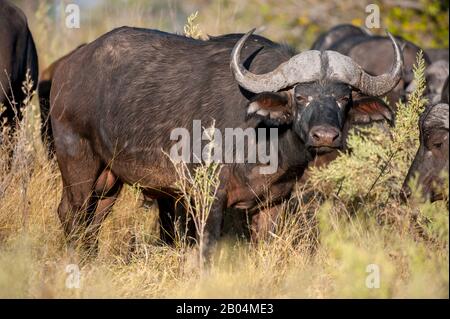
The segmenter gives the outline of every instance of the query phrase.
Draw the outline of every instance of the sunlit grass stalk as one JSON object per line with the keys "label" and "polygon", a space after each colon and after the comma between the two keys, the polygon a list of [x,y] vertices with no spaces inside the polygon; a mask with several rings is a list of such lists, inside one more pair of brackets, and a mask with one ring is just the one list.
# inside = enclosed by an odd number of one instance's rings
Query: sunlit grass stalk
{"label": "sunlit grass stalk", "polygon": [[[203,255],[205,240],[205,231],[209,215],[212,207],[216,199],[216,195],[220,182],[219,177],[221,169],[221,164],[210,160],[212,157],[213,148],[208,147],[207,152],[203,154],[203,161],[193,168],[185,162],[173,163],[178,177],[175,186],[182,196],[182,201],[187,212],[191,217],[194,223],[197,236],[197,241],[199,252],[199,263],[202,270],[206,262]],[[214,136],[212,134],[208,145],[214,144]],[[215,122],[213,122],[212,127],[205,129],[213,132],[215,127]]]}

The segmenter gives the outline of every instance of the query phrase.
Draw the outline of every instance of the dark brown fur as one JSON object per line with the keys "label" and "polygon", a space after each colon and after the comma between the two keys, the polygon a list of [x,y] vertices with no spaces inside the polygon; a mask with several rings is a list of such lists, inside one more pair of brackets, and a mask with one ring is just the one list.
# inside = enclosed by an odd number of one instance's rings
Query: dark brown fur
{"label": "dark brown fur", "polygon": [[51,124],[51,120],[49,116],[50,112],[50,94],[52,83],[53,78],[55,71],[61,62],[70,55],[85,44],[82,44],[75,49],[64,56],[55,61],[51,64],[43,71],[41,73],[39,78],[38,89],[41,119],[42,126],[41,127],[41,134],[42,140],[47,146],[49,151],[49,155],[52,155],[54,152],[53,135]]}
{"label": "dark brown fur", "polygon": [[[8,125],[14,126],[15,119],[21,120],[21,107],[25,96],[22,90],[22,84],[26,77],[27,70],[30,70],[30,75],[34,85],[33,89],[35,89],[38,79],[38,58],[34,42],[28,26],[26,17],[20,9],[7,0],[0,0],[0,103],[6,107],[6,111],[1,115],[6,117]],[[15,101],[16,105],[13,105]]]}

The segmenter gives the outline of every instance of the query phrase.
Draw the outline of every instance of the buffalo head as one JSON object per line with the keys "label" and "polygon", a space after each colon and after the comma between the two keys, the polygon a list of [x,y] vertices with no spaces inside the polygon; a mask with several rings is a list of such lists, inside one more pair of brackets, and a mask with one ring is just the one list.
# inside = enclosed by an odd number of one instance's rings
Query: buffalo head
{"label": "buffalo head", "polygon": [[377,97],[384,95],[394,88],[401,78],[403,61],[401,50],[393,37],[389,34],[395,53],[395,59],[391,72],[377,76],[371,76],[350,58],[335,51],[322,51],[310,50],[296,55],[280,65],[274,70],[265,74],[254,74],[244,68],[240,61],[240,52],[247,38],[253,33],[253,29],[240,39],[236,44],[232,52],[231,63],[231,69],[237,82],[245,89],[256,94],[248,104],[247,115],[262,117],[267,123],[275,125],[290,125],[312,153],[325,153],[342,147],[344,139],[342,135],[344,124],[350,113],[353,117],[355,122],[368,122],[379,117],[392,121],[393,115],[391,111],[383,101]]}
{"label": "buffalo head", "polygon": [[421,187],[423,196],[433,201],[442,199],[443,195],[440,189],[443,183],[441,172],[449,170],[449,105],[444,103],[440,103],[428,107],[421,116],[419,121],[420,137],[420,145],[403,185],[402,192],[403,200],[411,195],[411,190],[408,185],[410,180],[414,175],[418,174],[418,183]]}

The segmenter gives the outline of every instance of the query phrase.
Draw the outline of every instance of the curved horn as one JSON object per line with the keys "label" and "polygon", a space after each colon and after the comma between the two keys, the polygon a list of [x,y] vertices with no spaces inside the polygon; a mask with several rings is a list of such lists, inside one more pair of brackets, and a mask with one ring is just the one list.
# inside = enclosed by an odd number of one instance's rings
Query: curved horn
{"label": "curved horn", "polygon": [[231,61],[230,66],[236,81],[244,88],[254,93],[270,92],[274,92],[300,82],[306,82],[319,79],[320,73],[320,51],[307,51],[293,57],[289,60],[281,64],[273,71],[263,74],[254,74],[244,68],[240,61],[240,54],[246,40],[251,36],[255,29],[252,29],[239,40],[234,47],[231,56]]}
{"label": "curved horn", "polygon": [[390,72],[379,76],[372,76],[367,73],[356,63],[349,57],[334,51],[328,51],[322,52],[314,50],[306,51],[296,55],[287,61],[281,64],[273,71],[263,74],[254,74],[244,68],[239,59],[241,50],[247,40],[255,29],[252,29],[238,41],[232,51],[230,67],[235,78],[239,85],[253,93],[274,92],[295,84],[300,83],[315,81],[323,78],[322,69],[326,72],[326,78],[346,83],[359,90],[365,94],[375,96],[380,96],[384,95],[393,89],[398,83],[402,75],[403,61],[403,56],[400,48],[392,35],[388,31],[387,33],[391,40],[395,51],[395,62]]}
{"label": "curved horn", "polygon": [[362,93],[373,96],[380,96],[384,95],[393,89],[401,79],[403,66],[403,56],[402,51],[393,36],[388,31],[387,33],[392,42],[395,53],[395,60],[390,72],[377,76],[372,76],[367,73],[357,64],[350,58],[333,51],[324,51],[328,58],[327,78],[330,79],[340,81],[349,84],[355,88],[359,89]]}

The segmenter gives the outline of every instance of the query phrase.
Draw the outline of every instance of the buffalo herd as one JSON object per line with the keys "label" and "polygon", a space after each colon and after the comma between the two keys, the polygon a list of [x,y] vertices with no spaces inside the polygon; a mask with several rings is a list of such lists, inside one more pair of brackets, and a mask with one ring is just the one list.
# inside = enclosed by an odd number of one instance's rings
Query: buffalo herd
{"label": "buffalo herd", "polygon": [[[38,62],[35,46],[23,12],[6,0],[0,0],[0,103],[5,104],[7,124],[12,124],[16,105],[23,97],[20,87],[28,69],[38,89],[42,120],[42,136],[49,148],[50,156],[55,156],[61,173],[63,188],[58,214],[69,244],[81,238],[89,251],[95,251],[99,229],[112,207],[124,184],[139,184],[145,198],[158,202],[162,239],[169,243],[174,236],[173,221],[178,209],[179,191],[176,187],[177,173],[168,153],[176,141],[169,138],[174,128],[182,128],[193,134],[195,121],[201,121],[205,126],[213,124],[220,133],[230,128],[257,131],[256,143],[269,149],[273,146],[271,136],[261,133],[260,129],[277,129],[277,167],[272,173],[261,173],[268,163],[247,161],[222,164],[214,199],[205,226],[203,255],[208,256],[220,237],[224,210],[233,208],[245,211],[251,215],[252,237],[259,238],[270,229],[270,220],[263,211],[269,209],[271,214],[277,214],[277,205],[289,198],[297,181],[305,177],[305,170],[314,162],[329,163],[345,145],[347,133],[351,127],[379,122],[395,126],[395,101],[408,99],[408,95],[414,88],[413,65],[421,48],[401,37],[372,35],[368,30],[350,25],[339,25],[320,35],[310,50],[299,53],[290,48],[253,33],[224,35],[202,40],[155,30],[127,27],[115,29],[86,44],[80,46],[52,64],[38,76]],[[444,183],[442,173],[449,170],[448,153],[449,143],[448,52],[424,49],[429,104],[419,119],[420,147],[405,179],[402,195],[405,200],[411,195],[410,180],[417,175],[424,196],[432,201],[446,198],[437,186]],[[191,160],[185,164],[193,170],[198,164]],[[261,206],[262,201],[272,203],[272,207]],[[189,159],[194,157],[194,148],[189,150]],[[199,140],[200,148],[207,142]]]}

